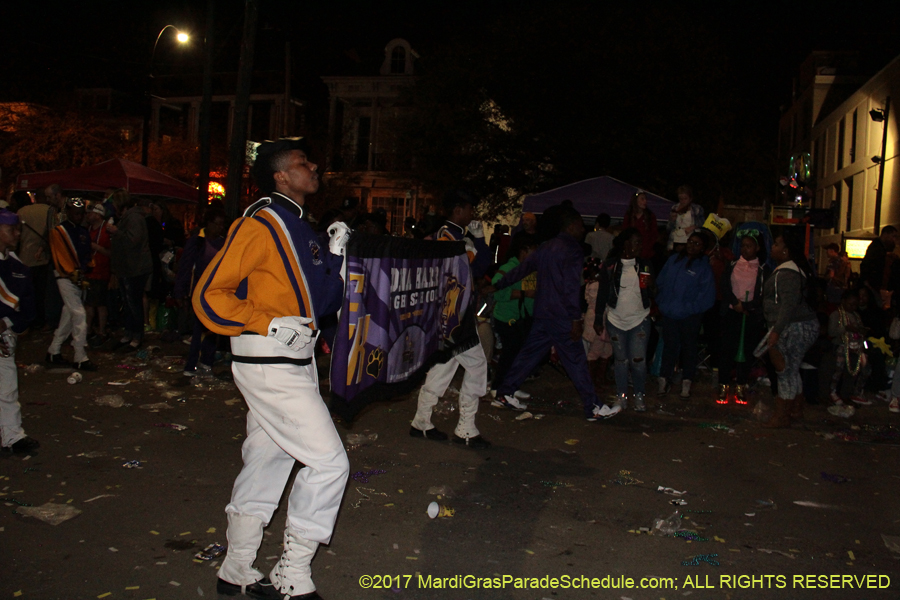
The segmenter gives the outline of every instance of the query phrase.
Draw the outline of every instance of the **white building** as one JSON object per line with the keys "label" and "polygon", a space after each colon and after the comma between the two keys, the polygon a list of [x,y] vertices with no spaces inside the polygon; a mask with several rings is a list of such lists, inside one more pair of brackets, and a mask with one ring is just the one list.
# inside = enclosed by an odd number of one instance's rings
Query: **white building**
{"label": "white building", "polygon": [[[880,226],[900,225],[900,162],[897,158],[898,136],[896,101],[900,99],[900,55],[866,81],[850,75],[842,76],[840,66],[817,66],[815,61],[835,65],[835,57],[848,57],[831,53],[815,53],[803,64],[812,66],[813,74],[790,109],[782,116],[779,154],[782,160],[787,156],[797,163],[808,162],[809,178],[813,208],[833,208],[836,218],[835,229],[816,230],[817,263],[824,265],[824,245],[834,242],[844,247],[845,238],[874,238],[876,226],[875,220],[880,164],[884,160],[884,178],[881,203]],[[874,111],[876,116],[889,108],[887,121],[877,121],[869,114]],[[882,143],[886,127],[886,150],[882,156]],[[844,89],[834,89],[835,84]]]}

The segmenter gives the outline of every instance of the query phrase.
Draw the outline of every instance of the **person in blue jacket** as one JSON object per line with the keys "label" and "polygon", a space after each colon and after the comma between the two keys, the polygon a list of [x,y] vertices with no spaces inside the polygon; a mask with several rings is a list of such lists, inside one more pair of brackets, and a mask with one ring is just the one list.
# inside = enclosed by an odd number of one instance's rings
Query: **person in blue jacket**
{"label": "person in blue jacket", "polygon": [[5,452],[18,453],[27,453],[39,447],[38,441],[26,435],[22,427],[21,409],[18,400],[18,386],[15,353],[17,335],[25,331],[35,316],[35,303],[30,271],[18,258],[13,250],[17,247],[21,233],[21,226],[17,215],[5,209],[0,209],[0,445]]}
{"label": "person in blue jacket", "polygon": [[657,304],[662,316],[663,338],[663,356],[659,379],[659,395],[667,394],[677,361],[680,355],[683,373],[681,397],[685,399],[690,397],[691,383],[697,371],[698,359],[698,339],[704,313],[713,306],[715,299],[715,280],[706,255],[707,238],[698,231],[690,235],[683,249],[670,257],[657,278]]}

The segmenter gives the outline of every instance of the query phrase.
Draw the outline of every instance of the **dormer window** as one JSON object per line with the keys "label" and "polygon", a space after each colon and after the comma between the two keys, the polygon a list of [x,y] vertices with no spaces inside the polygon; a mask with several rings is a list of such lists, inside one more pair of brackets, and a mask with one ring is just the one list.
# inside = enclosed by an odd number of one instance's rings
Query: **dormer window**
{"label": "dormer window", "polygon": [[380,71],[380,75],[413,75],[413,59],[417,57],[416,53],[412,50],[408,42],[400,37],[390,41],[385,48],[385,56]]}
{"label": "dormer window", "polygon": [[391,55],[391,59],[390,74],[404,74],[406,70],[406,49],[402,46],[398,45],[393,48]]}

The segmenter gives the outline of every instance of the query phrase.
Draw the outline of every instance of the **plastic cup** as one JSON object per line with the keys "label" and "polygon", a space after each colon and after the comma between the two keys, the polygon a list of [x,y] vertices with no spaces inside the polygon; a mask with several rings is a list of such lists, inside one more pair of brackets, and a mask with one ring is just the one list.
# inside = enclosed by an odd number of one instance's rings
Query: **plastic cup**
{"label": "plastic cup", "polygon": [[429,504],[427,511],[428,516],[432,519],[439,517],[453,517],[455,513],[454,509],[446,506],[441,505],[434,501]]}
{"label": "plastic cup", "polygon": [[83,379],[82,374],[78,372],[74,372],[67,378],[67,382],[70,384],[76,384],[82,381]]}

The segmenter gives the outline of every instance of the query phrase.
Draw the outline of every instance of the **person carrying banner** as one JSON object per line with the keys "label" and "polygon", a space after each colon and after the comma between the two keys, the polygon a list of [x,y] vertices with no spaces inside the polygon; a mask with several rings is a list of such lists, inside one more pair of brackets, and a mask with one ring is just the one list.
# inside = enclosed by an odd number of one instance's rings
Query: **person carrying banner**
{"label": "person carrying banner", "polygon": [[40,446],[38,441],[26,435],[22,427],[22,416],[18,396],[18,384],[15,354],[17,335],[25,331],[35,317],[36,305],[29,268],[22,263],[14,251],[19,242],[22,229],[20,219],[16,214],[0,208],[0,445],[3,451],[18,454],[31,452]]}
{"label": "person carrying banner", "polygon": [[558,213],[559,225],[558,235],[542,245],[519,265],[511,270],[486,291],[491,292],[508,287],[532,272],[537,271],[537,290],[534,309],[534,321],[528,338],[497,391],[497,401],[510,408],[523,410],[524,406],[515,398],[514,393],[543,358],[552,346],[556,348],[559,357],[582,400],[586,418],[590,421],[613,416],[621,411],[621,406],[600,405],[588,368],[587,359],[581,340],[584,325],[581,309],[581,274],[584,257],[581,243],[585,235],[585,227],[581,216],[574,208],[566,207]]}
{"label": "person carrying banner", "polygon": [[[87,326],[86,313],[83,302],[85,288],[88,284],[85,278],[92,255],[91,239],[87,230],[80,224],[84,221],[85,211],[84,201],[79,198],[72,198],[67,203],[65,220],[50,232],[50,243],[55,277],[64,304],[60,320],[47,354],[46,361],[50,366],[74,366],[75,370],[96,371],[98,367],[88,359],[85,349],[87,342]],[[74,349],[74,362],[70,363],[61,356],[62,343],[71,335]]]}
{"label": "person carrying banner", "polygon": [[[197,283],[192,299],[197,317],[214,333],[231,337],[234,381],[248,405],[247,436],[242,448],[243,467],[235,482],[230,503],[226,506],[228,553],[218,572],[217,593],[228,596],[244,594],[251,598],[320,599],[311,576],[311,562],[319,544],[329,544],[349,472],[349,462],[320,391],[314,355],[319,316],[336,312],[341,304],[343,285],[340,274],[349,229],[342,222],[331,225],[329,248],[321,248],[316,233],[304,218],[306,197],[319,189],[318,167],[307,158],[307,145],[301,137],[260,144],[253,173],[262,195],[231,227],[225,243]],[[268,578],[253,567],[266,524],[271,520],[296,462],[302,463],[289,492],[283,554]]]}
{"label": "person carrying banner", "polygon": [[[445,363],[437,364],[430,369],[418,396],[417,411],[411,424],[410,436],[439,441],[446,440],[448,436],[433,425],[431,419],[434,407],[449,385],[458,367],[462,366],[465,372],[459,396],[459,420],[453,438],[454,442],[478,449],[490,448],[490,443],[481,436],[475,424],[479,399],[487,393],[488,363],[477,335],[474,331],[472,339],[460,340],[455,355]],[[491,261],[490,253],[485,241],[481,223],[473,220],[476,201],[469,193],[462,190],[451,190],[444,197],[444,207],[447,220],[434,237],[439,241],[464,241],[469,258],[472,283],[483,276]]]}

